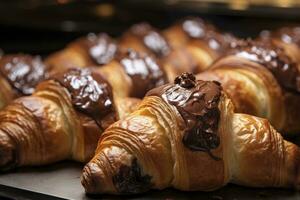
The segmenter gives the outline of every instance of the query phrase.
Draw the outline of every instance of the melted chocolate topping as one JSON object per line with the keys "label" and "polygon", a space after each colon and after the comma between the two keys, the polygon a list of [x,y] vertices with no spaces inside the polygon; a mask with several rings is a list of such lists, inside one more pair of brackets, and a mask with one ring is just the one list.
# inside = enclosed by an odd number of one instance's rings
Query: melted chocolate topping
{"label": "melted chocolate topping", "polygon": [[87,52],[90,57],[96,64],[103,65],[109,63],[114,57],[117,51],[117,45],[115,41],[113,41],[111,37],[104,33],[101,33],[97,35],[93,33],[89,33],[86,38],[81,38],[77,41],[74,43],[77,43],[83,47]]}
{"label": "melted chocolate topping", "polygon": [[228,33],[224,34],[219,33],[214,26],[203,21],[202,19],[198,18],[188,18],[181,22],[181,24],[182,30],[190,37],[194,39],[199,39],[206,43],[211,49],[218,51],[223,51],[229,47],[230,42],[234,41],[235,37]]}
{"label": "melted chocolate topping", "polygon": [[292,43],[293,43],[299,46],[300,48],[300,27],[284,27],[273,33],[272,36],[278,38],[284,42],[289,44]]}
{"label": "melted chocolate topping", "polygon": [[167,41],[161,33],[157,30],[147,23],[141,23],[135,25],[130,29],[130,33],[136,36],[143,41],[143,44],[149,49],[156,54],[156,56],[162,57],[168,55],[170,52],[170,47]]}
{"label": "melted chocolate topping", "polygon": [[126,72],[131,78],[133,85],[131,92],[131,96],[136,97],[142,98],[146,93],[148,91],[151,89],[164,84],[167,82],[164,71],[162,69],[153,58],[141,53],[136,52],[131,50],[129,50],[124,53],[120,53],[118,57],[119,61],[124,68]]}
{"label": "melted chocolate topping", "polygon": [[21,54],[15,55],[6,55],[0,58],[0,72],[8,81],[12,86],[14,88],[22,94],[25,95],[29,95],[33,93],[37,84],[43,80],[48,77],[47,69],[39,56],[31,57],[33,56]]}
{"label": "melted chocolate topping", "polygon": [[151,176],[147,175],[142,176],[142,171],[138,163],[136,158],[132,160],[131,166],[123,165],[120,167],[119,171],[116,175],[112,177],[113,181],[114,184],[118,192],[124,194],[132,194],[144,192],[151,188]]}
{"label": "melted chocolate topping", "polygon": [[222,87],[217,81],[197,81],[193,75],[188,73],[185,73],[175,79],[175,84],[168,84],[152,90],[147,93],[147,96],[158,96],[164,99],[168,103],[175,106],[183,119],[185,123],[185,133],[183,139],[183,144],[188,148],[195,151],[204,151],[209,153],[214,159],[219,159],[211,154],[211,149],[215,149],[219,146],[220,140],[217,133],[220,116],[220,112],[218,108],[219,100],[220,100]]}
{"label": "melted chocolate topping", "polygon": [[67,72],[54,75],[52,78],[57,81],[68,90],[71,95],[72,103],[75,108],[80,111],[92,117],[97,123],[101,128],[105,129],[103,122],[101,124],[101,120],[109,115],[114,115],[108,118],[109,122],[106,124],[108,125],[116,121],[115,111],[113,99],[112,89],[110,85],[100,74],[96,73],[89,69],[69,69]]}
{"label": "melted chocolate topping", "polygon": [[231,43],[232,50],[229,51],[229,54],[233,54],[240,57],[256,62],[262,65],[268,69],[274,76],[278,81],[281,86],[286,89],[298,92],[300,92],[300,73],[297,68],[297,64],[292,61],[285,53],[284,50],[276,46],[271,42],[260,42],[249,40],[242,40]]}

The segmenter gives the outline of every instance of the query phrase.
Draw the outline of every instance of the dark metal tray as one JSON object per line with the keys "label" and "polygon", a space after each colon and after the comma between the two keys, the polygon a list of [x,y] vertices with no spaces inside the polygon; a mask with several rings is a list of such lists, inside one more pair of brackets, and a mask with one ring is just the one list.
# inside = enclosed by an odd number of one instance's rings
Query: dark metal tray
{"label": "dark metal tray", "polygon": [[[110,195],[94,196],[89,196],[85,195],[84,190],[80,183],[80,176],[82,165],[72,162],[62,162],[56,164],[44,167],[26,168],[19,169],[13,172],[5,173],[0,175],[0,199],[18,199],[22,200],[35,199],[74,199],[79,200],[102,199],[124,199],[124,197]],[[234,200],[262,199],[283,200],[300,200],[300,192],[291,190],[277,189],[256,189],[243,187],[231,184],[219,190],[212,192],[183,192],[173,189],[161,190],[163,191],[153,190],[142,195],[124,196],[129,199],[204,199],[223,200],[227,199]]]}

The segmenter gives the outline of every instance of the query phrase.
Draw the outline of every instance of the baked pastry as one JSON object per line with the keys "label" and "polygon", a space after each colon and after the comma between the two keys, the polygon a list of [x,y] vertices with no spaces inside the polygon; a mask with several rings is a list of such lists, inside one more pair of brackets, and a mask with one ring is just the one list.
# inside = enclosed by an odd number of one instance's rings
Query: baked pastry
{"label": "baked pastry", "polygon": [[46,58],[45,62],[52,68],[58,70],[63,67],[63,70],[67,68],[81,67],[94,66],[101,66],[109,63],[114,57],[117,51],[117,45],[115,41],[108,35],[104,33],[95,34],[91,33],[86,36],[80,38],[69,44],[66,48],[51,55]]}
{"label": "baked pastry", "polygon": [[200,72],[206,69],[218,56],[222,54],[234,37],[228,34],[221,34],[211,25],[198,18],[187,18],[184,19],[162,32],[161,32],[147,23],[142,23],[134,25],[126,32],[122,36],[119,41],[119,46],[124,49],[129,48],[135,49],[136,51],[143,52],[158,57],[167,73],[169,81],[173,81],[175,77],[186,71],[196,73]]}
{"label": "baked pastry", "polygon": [[61,160],[70,159],[81,162],[86,162],[93,156],[99,137],[105,128],[121,117],[126,116],[140,102],[135,99],[114,97],[111,86],[101,74],[96,72],[91,69],[70,69],[65,72],[56,74],[47,80],[38,84],[35,92],[30,96],[22,97],[15,100],[0,112],[0,170],[6,170],[21,166],[43,165],[53,163]]}
{"label": "baked pastry", "polygon": [[137,110],[125,118],[111,125],[101,136],[94,157],[84,168],[82,176],[82,183],[87,193],[100,193],[123,194],[141,193],[152,189],[162,189],[170,187],[186,191],[192,191],[196,190],[209,191],[217,189],[230,182],[251,187],[290,187],[299,186],[300,181],[299,177],[300,155],[299,147],[283,139],[279,133],[271,126],[267,120],[250,115],[234,113],[231,101],[222,90],[221,86],[218,82],[208,81],[195,81],[195,77],[190,74],[185,74],[175,79],[175,84],[168,84],[149,91]]}
{"label": "baked pastry", "polygon": [[120,97],[134,97],[141,98],[151,89],[164,84],[167,83],[166,73],[156,60],[156,59],[142,52],[137,52],[133,50],[127,49],[129,50],[119,51],[114,59],[107,64],[101,67],[97,67],[97,71],[103,75],[113,87],[114,94]]}
{"label": "baked pastry", "polygon": [[98,66],[104,66],[108,64],[118,57],[118,53],[126,51],[130,49],[140,53],[146,53],[148,56],[157,58],[159,65],[163,66],[165,72],[169,81],[173,81],[175,77],[184,72],[190,72],[197,73],[204,70],[218,57],[227,49],[229,43],[236,39],[231,35],[226,33],[222,34],[211,25],[198,18],[189,17],[179,22],[162,32],[147,23],[140,23],[133,26],[127,31],[116,41],[106,34],[102,33],[97,34],[91,33],[84,37],[78,39],[70,44],[64,49],[51,55],[46,59],[46,63],[52,68],[57,70],[76,67]]}
{"label": "baked pastry", "polygon": [[243,41],[241,40],[232,44],[233,49],[229,51],[227,55],[219,59],[212,65],[208,71],[197,75],[197,78],[205,80],[216,80],[222,83],[224,90],[232,100],[235,107],[236,112],[246,113],[265,118],[267,118],[275,128],[285,134],[297,134],[300,130],[300,125],[299,121],[300,117],[300,71],[299,64],[294,62],[286,51],[270,42],[263,42],[247,40]]}
{"label": "baked pastry", "polygon": [[300,27],[298,26],[293,26],[291,27],[283,27],[277,30],[273,31],[268,31],[266,30],[261,32],[259,39],[265,42],[271,42],[285,50],[285,51],[295,62],[300,63],[300,56],[299,58],[300,52]]}
{"label": "baked pastry", "polygon": [[0,58],[0,83],[1,87],[0,92],[0,109],[2,108],[10,102],[15,98],[21,96],[28,95],[32,94],[36,85],[41,81],[48,77],[47,68],[39,56],[33,56],[26,54],[10,54],[4,55]]}

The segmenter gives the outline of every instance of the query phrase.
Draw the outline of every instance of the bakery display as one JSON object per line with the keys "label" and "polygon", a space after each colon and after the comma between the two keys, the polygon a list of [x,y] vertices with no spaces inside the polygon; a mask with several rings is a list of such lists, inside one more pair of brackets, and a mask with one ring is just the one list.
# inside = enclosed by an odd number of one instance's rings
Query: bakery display
{"label": "bakery display", "polygon": [[70,43],[62,49],[44,57],[21,54],[6,54],[0,57],[0,170],[4,172],[21,167],[30,166],[35,169],[39,166],[48,165],[66,160],[71,160],[84,164],[81,178],[81,182],[87,194],[132,194],[143,193],[153,189],[173,188],[184,191],[213,191],[230,183],[251,187],[300,188],[300,149],[293,137],[298,136],[300,131],[300,62],[299,27],[287,27],[272,31],[264,31],[255,39],[240,39],[197,17],[186,17],[163,29],[159,29],[145,22],[135,24],[115,38],[105,33],[91,33]]}
{"label": "bakery display", "polygon": [[231,182],[242,185],[256,187],[299,187],[300,148],[296,145],[284,140],[280,134],[273,128],[267,120],[246,114],[235,113],[231,100],[226,96],[218,82],[197,80],[192,74],[185,73],[175,79],[174,84],[168,84],[149,91],[137,110],[123,119],[113,124],[101,135],[94,158],[83,168],[82,183],[87,193],[93,193],[130,194],[146,192],[150,189],[162,189],[170,187],[186,191],[209,191],[217,189]]}

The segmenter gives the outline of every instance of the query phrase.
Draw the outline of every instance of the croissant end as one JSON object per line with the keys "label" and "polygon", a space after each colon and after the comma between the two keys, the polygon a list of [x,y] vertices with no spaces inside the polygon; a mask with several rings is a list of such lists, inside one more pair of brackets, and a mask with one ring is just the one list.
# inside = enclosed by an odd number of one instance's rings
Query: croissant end
{"label": "croissant end", "polygon": [[92,194],[99,193],[99,188],[101,191],[110,191],[107,182],[105,182],[104,177],[105,177],[104,173],[101,169],[96,163],[90,162],[84,167],[83,172],[81,178],[81,182],[85,189],[86,193]]}
{"label": "croissant end", "polygon": [[16,164],[15,152],[14,143],[10,137],[2,131],[0,129],[0,170],[4,171],[7,170],[14,168],[14,167]]}

